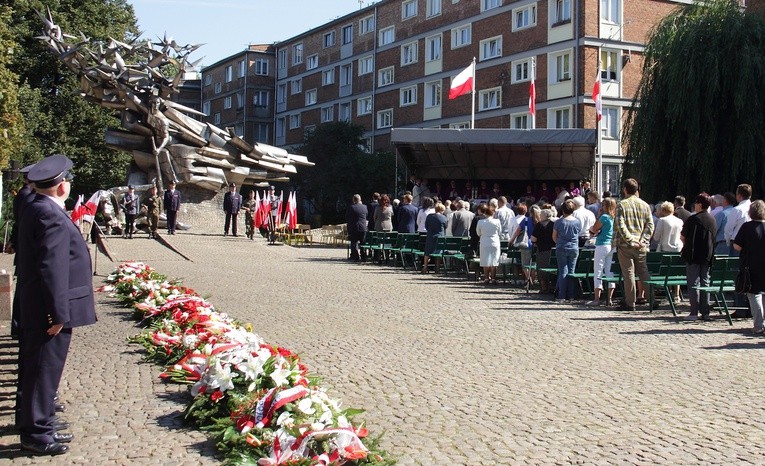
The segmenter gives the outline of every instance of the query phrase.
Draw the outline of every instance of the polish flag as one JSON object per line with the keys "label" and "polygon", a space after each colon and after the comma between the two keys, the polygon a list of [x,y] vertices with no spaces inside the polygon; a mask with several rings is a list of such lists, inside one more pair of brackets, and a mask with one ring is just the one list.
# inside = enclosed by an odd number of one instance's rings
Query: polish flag
{"label": "polish flag", "polygon": [[82,215],[81,212],[83,210],[81,206],[84,199],[84,195],[79,195],[73,208],[70,215],[73,222],[76,223]]}
{"label": "polish flag", "polygon": [[270,206],[270,200],[266,190],[264,191],[264,195],[261,202],[260,211],[260,226],[269,226]]}
{"label": "polish flag", "polygon": [[256,191],[255,201],[255,205],[250,208],[255,209],[251,213],[252,218],[253,222],[255,228],[259,228],[263,222],[260,222],[261,212],[261,201],[259,192]]}
{"label": "polish flag", "polygon": [[593,88],[592,97],[595,103],[596,113],[598,122],[602,119],[602,100],[601,87],[600,72],[595,82]]}
{"label": "polish flag", "polygon": [[109,195],[108,191],[100,190],[94,193],[83,206],[79,201],[73,210],[71,216],[73,222],[76,222],[81,219],[84,221],[92,223],[101,197]]}
{"label": "polish flag", "polygon": [[534,119],[536,111],[536,94],[535,81],[533,75],[530,82],[529,93],[529,103],[528,107],[529,109],[529,113]]}
{"label": "polish flag", "polygon": [[456,77],[452,78],[448,99],[454,99],[459,96],[472,92],[474,87],[473,78],[476,64],[472,63],[466,69],[459,73]]}
{"label": "polish flag", "polygon": [[281,227],[282,220],[283,200],[283,191],[281,191],[278,200],[278,207],[276,221],[278,222],[277,227]]}
{"label": "polish flag", "polygon": [[286,221],[288,228],[293,229],[297,228],[297,216],[296,195],[294,191],[289,194],[287,205],[287,211],[286,216],[287,220]]}

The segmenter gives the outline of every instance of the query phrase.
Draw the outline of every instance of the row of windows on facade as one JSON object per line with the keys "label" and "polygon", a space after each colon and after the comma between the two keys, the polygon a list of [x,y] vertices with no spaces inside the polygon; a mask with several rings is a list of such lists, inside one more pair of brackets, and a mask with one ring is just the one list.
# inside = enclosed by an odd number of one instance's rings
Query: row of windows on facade
{"label": "row of windows on facade", "polygon": [[[537,4],[533,3],[512,10],[511,32],[518,31],[537,26]],[[451,29],[451,44],[452,50],[472,44],[472,25],[468,24]],[[620,0],[601,0],[601,19],[607,23],[620,24]],[[571,0],[556,0],[551,19],[551,25],[569,22],[571,18]],[[501,55],[501,37],[481,41],[481,60],[493,58]],[[429,56],[427,60],[440,60],[442,34],[426,38],[426,50]],[[395,26],[389,26],[379,30],[377,38],[377,46],[382,47],[395,42]],[[412,19],[417,14],[417,0],[409,0],[402,3],[402,20]],[[359,20],[359,36],[373,32],[375,28],[375,19],[373,14]],[[301,65],[304,61],[304,46],[302,42],[292,45],[292,66]],[[437,16],[441,14],[441,0],[427,0],[427,17]],[[353,23],[341,28],[342,45],[347,45],[353,42]],[[330,31],[323,34],[322,46],[327,49],[336,45],[335,31]],[[310,70],[319,67],[318,54],[313,54],[305,58],[306,69]],[[288,49],[280,49],[278,59],[278,67],[288,68]],[[502,0],[482,0],[482,11],[500,7]],[[491,2],[490,6],[485,2]]]}

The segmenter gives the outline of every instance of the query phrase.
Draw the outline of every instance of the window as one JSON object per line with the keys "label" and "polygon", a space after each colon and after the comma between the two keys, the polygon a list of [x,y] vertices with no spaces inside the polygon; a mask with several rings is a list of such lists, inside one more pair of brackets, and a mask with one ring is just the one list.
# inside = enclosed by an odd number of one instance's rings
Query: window
{"label": "window", "polygon": [[522,29],[537,25],[536,24],[536,4],[532,4],[525,7],[513,10],[513,31]]}
{"label": "window", "polygon": [[208,75],[210,74],[206,75],[205,74],[204,81],[205,86],[208,86],[212,84],[212,75]]}
{"label": "window", "polygon": [[600,61],[601,79],[608,81],[618,81],[617,66],[618,62],[617,59],[618,55],[616,51],[605,50],[601,50],[600,57]]}
{"label": "window", "polygon": [[619,6],[620,0],[601,0],[601,7],[600,11],[601,15],[601,18],[604,22],[608,22],[616,24],[620,24],[620,11]]}
{"label": "window", "polygon": [[302,81],[301,79],[298,79],[291,81],[291,94],[297,94],[301,92],[302,90]]}
{"label": "window", "polygon": [[468,45],[471,43],[471,25],[467,25],[458,28],[452,29],[452,49]]}
{"label": "window", "polygon": [[322,85],[329,85],[334,84],[335,80],[335,69],[333,68],[331,69],[322,71]]}
{"label": "window", "polygon": [[267,76],[269,73],[269,61],[266,59],[256,59],[255,64],[255,73],[256,75],[260,75]]}
{"label": "window", "polygon": [[294,115],[290,115],[290,129],[295,129],[300,127],[301,125],[301,114],[296,114]]}
{"label": "window", "polygon": [[486,60],[494,58],[500,57],[502,53],[502,36],[497,36],[499,37],[495,37],[483,40],[480,43],[480,60]]}
{"label": "window", "polygon": [[266,123],[257,123],[254,127],[255,132],[254,137],[256,141],[267,143],[269,140],[269,125]]}
{"label": "window", "polygon": [[307,56],[306,64],[306,68],[307,70],[311,70],[317,68],[319,63],[318,55],[315,54],[308,57]]}
{"label": "window", "polygon": [[405,87],[400,90],[400,106],[404,107],[405,106],[413,105],[417,103],[417,86],[411,86],[409,87]]}
{"label": "window", "polygon": [[417,16],[417,0],[405,0],[402,4],[402,20],[410,19]]}
{"label": "window", "polygon": [[232,106],[232,97],[230,96],[226,96],[224,99],[224,109],[230,109]]}
{"label": "window", "polygon": [[244,125],[239,123],[235,125],[234,130],[235,134],[240,137],[244,136],[243,135]]}
{"label": "window", "polygon": [[528,129],[529,127],[528,123],[529,117],[527,113],[522,115],[514,115],[512,118],[512,129]]}
{"label": "window", "polygon": [[352,68],[352,64],[347,64],[340,67],[340,86],[347,86],[351,84],[353,75]]}
{"label": "window", "polygon": [[418,42],[416,41],[403,45],[401,48],[401,65],[403,66],[415,63],[418,61]]}
{"label": "window", "polygon": [[501,87],[484,90],[479,92],[479,111],[501,108]]}
{"label": "window", "polygon": [[362,115],[366,115],[372,112],[372,97],[366,97],[364,98],[359,98],[357,101],[357,115],[361,116]]}
{"label": "window", "polygon": [[339,121],[345,122],[349,122],[351,119],[351,103],[343,103],[339,104]]}
{"label": "window", "polygon": [[210,107],[211,105],[210,101],[205,101],[204,103],[203,101],[202,111],[205,115],[209,115],[210,111]]}
{"label": "window", "polygon": [[330,122],[334,120],[334,106],[330,106],[328,107],[323,107],[321,110],[321,122]]}
{"label": "window", "polygon": [[394,67],[388,67],[379,71],[378,80],[378,87],[381,87],[395,83],[394,82]]}
{"label": "window", "polygon": [[221,93],[222,89],[222,85],[220,82],[216,82],[214,88],[215,95]]}
{"label": "window", "polygon": [[555,10],[553,18],[554,20],[554,24],[557,24],[570,21],[571,19],[571,0],[555,0]]}
{"label": "window", "polygon": [[346,45],[352,43],[353,41],[353,25],[348,25],[342,28],[342,45]]}
{"label": "window", "polygon": [[317,100],[317,90],[315,89],[310,89],[312,90],[307,90],[305,93],[305,105],[307,106],[316,104]]}
{"label": "window", "polygon": [[471,122],[460,122],[456,123],[451,123],[448,128],[455,129],[470,129],[471,124],[469,123]]}
{"label": "window", "polygon": [[484,11],[492,9],[497,8],[502,5],[502,0],[481,0],[481,11]]}
{"label": "window", "polygon": [[512,73],[511,83],[513,84],[523,82],[530,81],[531,77],[531,59],[524,59],[526,60],[517,61],[512,63]]}
{"label": "window", "polygon": [[293,45],[292,49],[293,53],[292,62],[293,65],[297,65],[303,63],[303,46],[302,42],[297,44]]}
{"label": "window", "polygon": [[441,105],[441,81],[435,81],[431,82],[426,82],[424,86],[425,91],[424,94],[424,104],[425,108],[437,107]]}
{"label": "window", "polygon": [[242,92],[238,92],[236,95],[237,99],[237,109],[240,109],[244,107],[244,95]]}
{"label": "window", "polygon": [[282,104],[286,102],[287,98],[287,85],[286,83],[284,84],[279,84],[277,87],[277,103]]}
{"label": "window", "polygon": [[571,56],[570,52],[566,52],[554,56],[555,62],[553,70],[552,70],[554,74],[551,79],[552,83],[556,83],[570,80],[571,78],[570,60]]}
{"label": "window", "polygon": [[358,72],[359,76],[365,75],[373,72],[374,65],[373,64],[373,56],[370,55],[365,57],[360,58],[358,62]]}
{"label": "window", "polygon": [[436,61],[441,59],[442,49],[442,37],[439,33],[439,35],[427,37],[425,40],[425,45],[426,61]]}
{"label": "window", "polygon": [[554,110],[554,120],[555,128],[565,129],[566,128],[570,128],[570,108],[564,108],[562,109],[558,109]]}
{"label": "window", "polygon": [[359,22],[359,35],[363,35],[374,31],[375,27],[375,20],[373,15],[371,15],[361,19]]}
{"label": "window", "polygon": [[279,138],[284,138],[285,136],[285,128],[286,130],[285,118],[278,118],[276,121],[276,137]]}
{"label": "window", "polygon": [[395,27],[391,26],[380,30],[379,35],[379,46],[383,46],[394,42],[395,38]]}
{"label": "window", "polygon": [[240,77],[241,78],[245,76],[246,72],[246,64],[245,60],[241,60],[238,64],[238,77]]}
{"label": "window", "polygon": [[332,32],[325,33],[323,36],[323,47],[326,48],[331,47],[335,45],[335,31],[330,31]]}
{"label": "window", "polygon": [[440,15],[442,12],[442,0],[427,0],[426,5],[426,17],[431,17]]}
{"label": "window", "polygon": [[602,109],[602,116],[601,125],[602,137],[608,139],[618,139],[619,131],[619,127],[618,108],[614,107],[606,107],[605,105]]}
{"label": "window", "polygon": [[225,82],[228,83],[232,81],[233,79],[233,67],[232,65],[228,65],[225,69]]}
{"label": "window", "polygon": [[219,112],[216,112],[214,115],[213,121],[215,125],[219,125],[221,121],[221,117]]}
{"label": "window", "polygon": [[379,129],[384,128],[388,128],[392,126],[392,122],[393,110],[391,109],[387,109],[381,111],[377,113],[377,128]]}
{"label": "window", "polygon": [[[265,90],[254,91],[253,100],[253,105],[256,107],[260,107],[267,108],[269,105],[269,99],[270,95],[269,91]],[[279,90],[284,89],[284,94],[286,98],[286,86],[282,85]]]}
{"label": "window", "polygon": [[285,49],[280,49],[278,53],[278,67],[282,69],[287,67],[287,50]]}

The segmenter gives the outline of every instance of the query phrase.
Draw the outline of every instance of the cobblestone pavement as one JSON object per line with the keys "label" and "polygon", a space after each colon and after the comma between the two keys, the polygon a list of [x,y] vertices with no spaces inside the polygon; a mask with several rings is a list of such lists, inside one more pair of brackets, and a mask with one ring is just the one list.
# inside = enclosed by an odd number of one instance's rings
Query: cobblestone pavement
{"label": "cobblestone pavement", "polygon": [[[732,328],[722,318],[710,323],[680,322],[667,311],[629,313],[555,303],[506,285],[487,288],[463,277],[423,275],[378,265],[348,263],[341,248],[268,246],[261,240],[203,235],[184,232],[167,239],[192,260],[188,262],[144,239],[109,241],[116,258],[142,258],[163,273],[179,278],[212,301],[216,308],[252,325],[266,340],[296,350],[343,404],[368,410],[364,417],[371,433],[384,433],[383,446],[402,464],[765,464],[765,422],[762,411],[765,339],[751,335],[751,322],[736,321]],[[52,460],[34,460],[34,464],[203,464],[216,462],[213,445],[200,433],[181,427],[182,388],[158,382],[159,367],[141,363],[139,352],[123,340],[138,331],[106,296],[99,297],[100,324],[76,331],[62,387],[76,439],[69,454]],[[0,340],[0,410],[8,414],[12,391],[9,385],[9,340]],[[17,455],[17,437],[6,434],[0,438],[0,455],[11,456],[15,465],[33,462]],[[97,281],[116,266],[99,255]],[[7,269],[7,255],[0,262]]]}

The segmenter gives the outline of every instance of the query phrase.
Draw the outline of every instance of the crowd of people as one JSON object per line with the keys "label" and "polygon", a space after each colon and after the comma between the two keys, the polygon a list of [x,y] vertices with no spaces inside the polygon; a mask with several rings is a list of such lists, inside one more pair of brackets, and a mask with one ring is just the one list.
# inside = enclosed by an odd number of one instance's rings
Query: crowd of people
{"label": "crowd of people", "polygon": [[[444,191],[439,181],[431,191],[426,180],[412,177],[410,188],[398,199],[391,200],[389,195],[374,193],[366,206],[357,194],[347,216],[352,261],[362,261],[360,246],[368,231],[418,233],[425,236],[424,258],[420,272],[424,274],[430,271],[430,256],[437,252],[438,236],[469,237],[470,252],[478,258],[484,284],[494,284],[502,255],[502,239],[519,250],[527,289],[538,284],[540,293],[554,294],[556,299],[571,301],[580,296],[580,283],[571,277],[583,248],[593,248],[593,297],[588,306],[613,305],[624,311],[634,311],[638,305],[647,305],[643,283],[650,279],[646,256],[649,251],[679,253],[686,265],[686,290],[690,311],[685,320],[710,320],[709,296],[696,288],[710,285],[710,267],[715,255],[741,257],[740,263],[750,271],[752,285],[745,300],[737,294],[733,318],[754,318],[755,333],[765,333],[762,294],[765,288],[765,201],[751,201],[752,189],[749,184],[740,184],[734,192],[713,195],[699,193],[687,210],[684,196],[677,196],[673,201],[650,205],[640,197],[638,180],[630,179],[623,181],[618,199],[609,192],[599,193],[591,189],[590,181],[572,182],[549,190],[545,182],[536,193],[529,184],[524,195],[514,201],[502,195],[496,182],[490,191],[484,181],[476,189],[467,181],[461,191],[453,180]],[[624,280],[624,298],[614,303],[615,281],[603,278],[613,278],[612,266],[617,260]],[[557,260],[556,278],[540,269],[549,268],[553,249]],[[682,298],[678,285],[670,297],[677,302]],[[434,271],[439,272],[440,263],[434,260]],[[537,267],[531,266],[535,254]]]}

